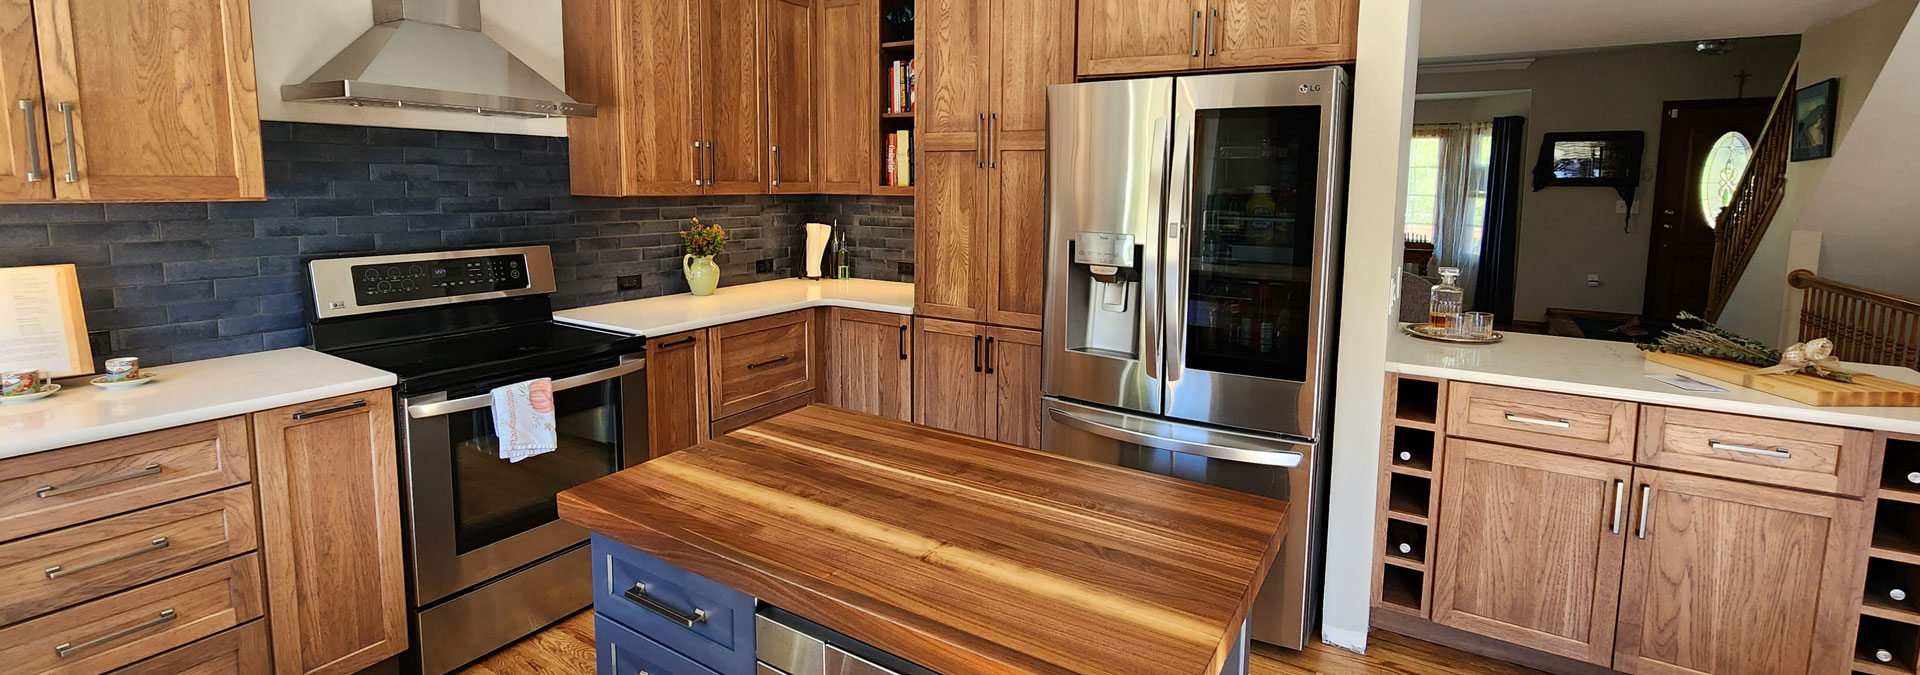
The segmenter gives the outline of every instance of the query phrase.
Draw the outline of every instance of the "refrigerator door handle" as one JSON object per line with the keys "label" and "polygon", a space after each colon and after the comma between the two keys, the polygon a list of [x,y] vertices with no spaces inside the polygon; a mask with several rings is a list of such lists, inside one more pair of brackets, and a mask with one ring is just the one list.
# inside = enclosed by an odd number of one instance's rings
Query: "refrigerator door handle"
{"label": "refrigerator door handle", "polygon": [[1174,120],[1172,156],[1169,173],[1168,216],[1165,220],[1167,244],[1162,263],[1164,276],[1165,324],[1163,329],[1165,348],[1164,381],[1169,384],[1178,382],[1184,375],[1188,302],[1186,276],[1190,238],[1185,231],[1190,213],[1192,182],[1193,129],[1190,125],[1192,120],[1176,116]]}
{"label": "refrigerator door handle", "polygon": [[1304,454],[1296,451],[1247,449],[1196,441],[1167,438],[1108,424],[1083,417],[1061,409],[1050,408],[1047,413],[1054,422],[1086,432],[1111,439],[1148,447],[1223,460],[1291,468],[1298,467],[1304,459]]}

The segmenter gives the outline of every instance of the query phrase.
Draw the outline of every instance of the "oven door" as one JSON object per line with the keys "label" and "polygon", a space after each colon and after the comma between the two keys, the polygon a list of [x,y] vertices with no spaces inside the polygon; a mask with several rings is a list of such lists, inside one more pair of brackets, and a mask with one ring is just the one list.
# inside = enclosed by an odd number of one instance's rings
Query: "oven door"
{"label": "oven door", "polygon": [[499,458],[489,391],[450,399],[448,391],[405,399],[404,431],[414,603],[421,607],[585,541],[587,531],[557,518],[556,494],[569,488],[600,478],[646,459],[644,359],[630,356],[613,367],[553,378],[559,450],[512,463]]}

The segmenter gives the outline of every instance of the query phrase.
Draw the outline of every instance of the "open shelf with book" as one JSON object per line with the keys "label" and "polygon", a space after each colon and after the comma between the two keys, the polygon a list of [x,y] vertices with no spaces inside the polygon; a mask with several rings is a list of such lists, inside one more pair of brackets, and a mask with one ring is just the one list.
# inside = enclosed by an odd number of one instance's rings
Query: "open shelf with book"
{"label": "open shelf with book", "polygon": [[881,0],[879,8],[879,100],[874,103],[880,107],[879,138],[874,195],[913,195],[915,142],[915,41],[913,15],[915,3],[911,0]]}

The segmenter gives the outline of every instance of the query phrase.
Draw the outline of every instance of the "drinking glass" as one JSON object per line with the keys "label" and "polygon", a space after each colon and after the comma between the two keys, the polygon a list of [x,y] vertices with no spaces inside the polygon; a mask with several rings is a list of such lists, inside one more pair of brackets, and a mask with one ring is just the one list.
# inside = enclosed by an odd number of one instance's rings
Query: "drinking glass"
{"label": "drinking glass", "polygon": [[1492,339],[1494,332],[1494,314],[1486,312],[1467,312],[1461,315],[1457,336],[1479,340]]}

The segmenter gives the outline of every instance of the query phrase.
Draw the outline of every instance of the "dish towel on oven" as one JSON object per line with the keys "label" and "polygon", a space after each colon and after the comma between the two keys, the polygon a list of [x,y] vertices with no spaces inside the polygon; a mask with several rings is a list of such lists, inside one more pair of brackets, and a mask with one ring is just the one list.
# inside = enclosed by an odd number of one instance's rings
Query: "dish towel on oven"
{"label": "dish towel on oven", "polygon": [[527,458],[557,450],[557,437],[551,379],[543,378],[494,388],[491,392],[493,417],[500,457],[515,463]]}

